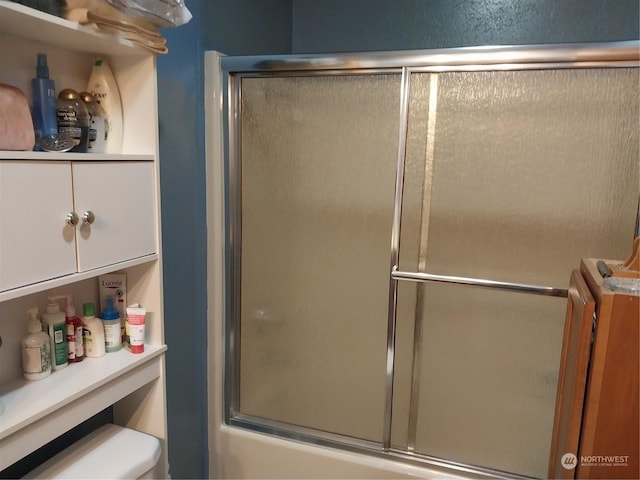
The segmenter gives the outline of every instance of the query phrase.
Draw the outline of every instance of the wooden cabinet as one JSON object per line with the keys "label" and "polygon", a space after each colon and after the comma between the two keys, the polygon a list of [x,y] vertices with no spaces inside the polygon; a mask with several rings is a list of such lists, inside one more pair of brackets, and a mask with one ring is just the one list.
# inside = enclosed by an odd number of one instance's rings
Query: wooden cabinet
{"label": "wooden cabinet", "polygon": [[[156,64],[154,55],[128,41],[4,0],[0,0],[0,82],[20,88],[29,97],[38,52],[47,54],[50,73],[58,92],[64,88],[85,89],[94,60],[98,55],[109,63],[118,84],[123,108],[123,141],[121,154],[64,153],[0,151],[0,390],[0,471],[5,469],[107,408],[117,424],[154,435],[161,441],[162,453],[153,478],[168,477],[162,274],[162,258],[160,242]],[[19,341],[26,331],[25,308],[38,305],[42,314],[48,296],[71,293],[79,310],[85,301],[99,305],[98,276],[114,272],[126,274],[128,303],[138,302],[148,310],[144,354],[133,354],[126,349],[71,365],[37,382],[22,379]],[[78,216],[77,226],[66,222],[69,214]]]}
{"label": "wooden cabinet", "polygon": [[153,162],[39,162],[38,161],[0,161],[0,210],[3,228],[0,232],[0,291],[12,289],[157,253]]}
{"label": "wooden cabinet", "polygon": [[[639,417],[640,339],[640,296],[629,293],[613,291],[606,286],[595,259],[583,259],[579,270],[572,274],[565,327],[549,471],[549,478],[640,478],[640,421]],[[622,262],[606,261],[606,265],[618,265]]]}

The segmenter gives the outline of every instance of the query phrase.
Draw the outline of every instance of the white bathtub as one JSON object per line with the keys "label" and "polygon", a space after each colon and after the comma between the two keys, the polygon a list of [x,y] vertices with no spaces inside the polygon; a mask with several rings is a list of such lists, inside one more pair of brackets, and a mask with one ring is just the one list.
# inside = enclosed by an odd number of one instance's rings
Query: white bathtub
{"label": "white bathtub", "polygon": [[324,447],[311,445],[244,430],[239,428],[219,425],[210,439],[209,478],[282,479],[399,479],[405,478],[454,479],[482,478],[471,474],[464,475],[426,467],[419,467],[381,458]]}

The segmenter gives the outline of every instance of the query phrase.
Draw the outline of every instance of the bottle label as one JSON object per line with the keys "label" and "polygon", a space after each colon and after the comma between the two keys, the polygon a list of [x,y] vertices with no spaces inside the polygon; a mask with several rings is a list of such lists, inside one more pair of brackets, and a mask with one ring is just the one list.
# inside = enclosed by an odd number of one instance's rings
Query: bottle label
{"label": "bottle label", "polygon": [[82,326],[78,326],[75,330],[75,337],[74,341],[75,355],[76,358],[81,358],[84,356],[83,337],[83,330]]}
{"label": "bottle label", "polygon": [[65,324],[58,325],[53,325],[53,333],[52,337],[54,341],[53,361],[53,365],[57,366],[64,365],[67,361],[68,350],[67,348],[65,330]]}
{"label": "bottle label", "polygon": [[73,152],[86,152],[88,146],[89,126],[88,117],[85,121],[76,111],[71,108],[57,108],[57,121],[58,133],[70,137],[74,144],[74,147],[70,150]]}
{"label": "bottle label", "polygon": [[119,320],[118,323],[110,324],[104,323],[105,337],[105,342],[106,348],[112,349],[121,347],[121,334]]}
{"label": "bottle label", "polygon": [[103,117],[91,116],[91,125],[89,133],[89,142],[88,147],[91,152],[98,153],[104,153],[105,149],[106,134],[105,127],[105,121]]}
{"label": "bottle label", "polygon": [[95,354],[94,345],[94,340],[91,334],[91,330],[88,328],[83,328],[83,347],[85,352],[88,356],[92,356]]}
{"label": "bottle label", "polygon": [[66,324],[67,341],[67,345],[68,353],[67,357],[69,361],[75,360],[76,356],[75,343],[75,329],[73,324]]}
{"label": "bottle label", "polygon": [[35,347],[22,347],[22,361],[24,373],[42,373],[50,370],[51,366],[50,364],[49,345],[45,344]]}

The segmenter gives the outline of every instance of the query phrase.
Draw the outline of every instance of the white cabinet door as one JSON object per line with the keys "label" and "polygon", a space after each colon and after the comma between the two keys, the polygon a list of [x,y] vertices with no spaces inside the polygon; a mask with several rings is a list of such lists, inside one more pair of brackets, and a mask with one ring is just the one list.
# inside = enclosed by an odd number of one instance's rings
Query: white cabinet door
{"label": "white cabinet door", "polygon": [[[154,163],[150,161],[132,162],[73,162],[73,186],[75,210],[81,219],[76,234],[78,249],[78,271],[82,272],[157,252],[157,239],[155,197]],[[89,216],[91,211],[95,218],[92,223],[83,223],[84,216]]]}
{"label": "white cabinet door", "polygon": [[18,161],[0,161],[0,291],[6,290],[74,273],[76,269],[75,227],[66,224],[66,217],[73,209],[70,162],[41,162],[20,160]]}

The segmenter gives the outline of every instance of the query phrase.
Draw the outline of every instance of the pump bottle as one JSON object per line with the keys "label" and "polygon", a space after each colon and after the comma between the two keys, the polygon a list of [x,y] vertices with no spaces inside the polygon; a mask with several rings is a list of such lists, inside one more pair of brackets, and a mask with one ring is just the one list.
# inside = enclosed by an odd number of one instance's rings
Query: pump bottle
{"label": "pump bottle", "polygon": [[47,324],[47,328],[50,339],[51,365],[53,370],[58,370],[64,368],[69,364],[67,359],[68,353],[65,318],[65,313],[60,311],[59,305],[56,301],[56,297],[49,297],[46,312],[42,315],[43,321]]}
{"label": "pump bottle", "polygon": [[22,357],[22,365],[24,378],[28,380],[39,380],[48,377],[51,373],[50,340],[48,334],[42,331],[42,324],[37,318],[38,307],[34,307],[27,310],[30,320],[28,324],[28,334],[24,336],[21,343]]}

